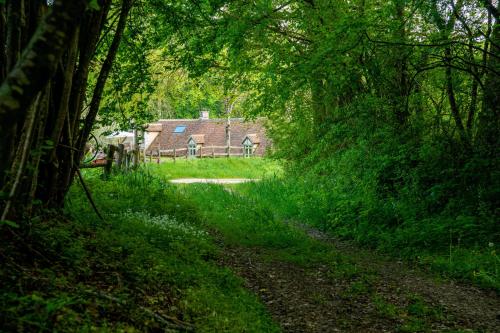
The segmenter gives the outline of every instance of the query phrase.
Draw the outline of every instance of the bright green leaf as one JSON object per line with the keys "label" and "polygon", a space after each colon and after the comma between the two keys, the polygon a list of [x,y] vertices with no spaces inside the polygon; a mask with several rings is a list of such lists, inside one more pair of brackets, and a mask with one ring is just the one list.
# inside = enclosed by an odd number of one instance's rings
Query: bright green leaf
{"label": "bright green leaf", "polygon": [[6,225],[14,228],[19,228],[19,225],[16,223],[12,221],[4,220],[0,220],[0,226]]}
{"label": "bright green leaf", "polygon": [[94,10],[99,10],[100,8],[100,7],[97,0],[90,0],[89,4],[89,8],[93,9]]}

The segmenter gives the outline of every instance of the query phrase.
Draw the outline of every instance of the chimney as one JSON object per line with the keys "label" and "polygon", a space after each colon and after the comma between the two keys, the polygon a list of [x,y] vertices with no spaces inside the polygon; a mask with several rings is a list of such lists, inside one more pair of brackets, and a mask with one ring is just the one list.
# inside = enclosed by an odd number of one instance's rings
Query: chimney
{"label": "chimney", "polygon": [[201,111],[200,112],[200,119],[203,120],[208,120],[209,118],[209,111],[205,109]]}

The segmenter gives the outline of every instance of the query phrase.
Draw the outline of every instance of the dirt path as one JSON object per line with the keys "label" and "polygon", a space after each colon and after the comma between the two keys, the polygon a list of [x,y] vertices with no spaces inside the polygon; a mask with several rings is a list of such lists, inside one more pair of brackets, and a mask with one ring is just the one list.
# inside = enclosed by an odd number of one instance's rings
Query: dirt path
{"label": "dirt path", "polygon": [[171,183],[178,184],[187,184],[200,183],[223,184],[238,184],[248,182],[252,182],[259,181],[259,179],[237,178],[183,178],[179,179],[174,179],[170,180]]}
{"label": "dirt path", "polygon": [[355,270],[353,274],[346,274],[345,269],[322,265],[303,267],[290,263],[273,259],[271,254],[260,248],[234,247],[223,246],[225,255],[221,260],[221,264],[230,268],[245,280],[246,287],[256,293],[285,332],[500,332],[500,298],[496,293],[450,282],[439,282],[419,271],[399,262],[395,262],[345,243],[336,242],[318,231],[309,229],[310,236],[328,244],[351,260],[351,265],[363,269]]}

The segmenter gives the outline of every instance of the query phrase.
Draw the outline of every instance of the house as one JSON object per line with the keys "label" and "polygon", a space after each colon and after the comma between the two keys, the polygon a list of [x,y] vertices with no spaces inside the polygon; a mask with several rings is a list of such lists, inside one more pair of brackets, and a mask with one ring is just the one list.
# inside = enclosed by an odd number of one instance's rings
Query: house
{"label": "house", "polygon": [[146,155],[177,156],[196,157],[251,156],[263,156],[270,143],[264,127],[264,119],[258,119],[254,121],[246,121],[242,118],[210,119],[208,111],[202,111],[199,119],[171,119],[161,120],[148,126],[145,133],[144,147]]}

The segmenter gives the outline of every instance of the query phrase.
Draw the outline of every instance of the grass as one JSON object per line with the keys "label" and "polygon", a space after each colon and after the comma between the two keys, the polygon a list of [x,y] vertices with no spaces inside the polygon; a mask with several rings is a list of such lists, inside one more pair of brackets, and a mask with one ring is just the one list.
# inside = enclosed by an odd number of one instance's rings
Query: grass
{"label": "grass", "polygon": [[[279,330],[257,298],[245,289],[241,280],[228,270],[217,265],[217,261],[221,254],[209,231],[216,231],[228,245],[256,247],[271,260],[287,261],[305,267],[321,264],[330,267],[331,280],[342,279],[352,282],[346,290],[346,297],[370,295],[381,316],[403,318],[400,331],[413,332],[427,330],[429,321],[440,316],[439,309],[432,309],[415,294],[405,307],[388,303],[373,291],[374,273],[359,265],[354,257],[342,254],[329,245],[312,239],[301,229],[286,221],[303,214],[294,187],[284,187],[281,179],[275,177],[259,182],[229,187],[210,184],[195,184],[187,186],[169,185],[163,178],[192,177],[238,177],[258,178],[281,172],[278,164],[264,159],[205,159],[151,165],[145,170],[114,176],[103,182],[96,170],[88,170],[84,176],[107,222],[100,221],[91,209],[79,185],[73,187],[67,201],[67,217],[50,213],[27,222],[20,231],[2,232],[0,250],[3,262],[0,268],[0,327],[8,331],[118,331],[135,332],[163,330],[187,325],[201,332],[275,332]],[[432,269],[441,269],[451,274],[450,260],[435,254],[420,258]],[[462,261],[474,261],[467,250],[453,250],[453,262],[460,278],[471,270],[458,264]]]}
{"label": "grass", "polygon": [[[324,199],[331,195],[329,188],[315,184],[282,178],[283,173],[278,164],[264,159],[236,159],[228,159],[183,160],[187,164],[175,163],[167,163],[156,166],[155,173],[173,177],[234,177],[264,178],[262,182],[249,183],[223,187],[217,186],[191,185],[185,187],[186,195],[200,210],[205,219],[216,223],[212,227],[223,231],[229,239],[243,244],[273,247],[275,252],[282,248],[281,257],[288,257],[292,260],[301,261],[294,253],[308,253],[302,257],[314,256],[314,251],[305,251],[299,244],[307,244],[307,239],[284,225],[280,221],[297,220],[327,231],[335,236],[354,240],[367,247],[377,247],[381,251],[399,257],[401,256],[442,277],[469,281],[482,287],[500,290],[500,260],[494,244],[487,246],[467,247],[450,244],[435,232],[431,232],[434,224],[440,227],[440,222],[416,224],[418,227],[432,229],[431,231],[407,228],[406,224],[394,230],[373,228],[373,226],[356,225],[351,226],[343,219],[360,220],[359,214],[351,216],[352,207],[344,207],[349,216],[345,216],[342,210],[333,212],[329,209],[333,204]],[[441,247],[421,246],[413,241],[430,235],[434,235]],[[232,196],[224,189],[229,189],[242,197]],[[290,249],[289,244],[296,244],[297,249]],[[308,187],[312,187],[313,193],[308,194]]]}
{"label": "grass", "polygon": [[178,159],[174,163],[172,159],[165,159],[159,164],[152,163],[148,164],[148,168],[151,173],[168,179],[185,178],[247,178],[258,179],[271,176],[275,174],[281,174],[282,170],[278,162],[263,158],[256,157],[252,158],[222,158],[212,159],[208,158],[204,159]]}
{"label": "grass", "polygon": [[313,263],[315,259],[319,260],[324,257],[328,249],[309,237],[301,230],[276,219],[274,212],[258,202],[250,201],[234,193],[219,185],[195,184],[188,186],[182,187],[183,194],[199,209],[206,228],[216,230],[222,234],[226,243],[230,245],[257,246],[272,251],[276,255],[298,263]]}
{"label": "grass", "polygon": [[350,224],[347,220],[362,220],[362,212],[353,215],[352,207],[344,207],[345,211],[331,209],[339,202],[330,202],[322,191],[326,193],[330,189],[320,184],[302,183],[293,179],[284,180],[276,177],[257,182],[238,185],[237,190],[251,202],[258,202],[261,208],[270,211],[279,220],[297,220],[329,233],[335,237],[352,240],[366,248],[376,249],[381,252],[410,261],[444,278],[450,278],[470,282],[480,287],[500,291],[500,258],[498,254],[498,244],[477,242],[473,245],[466,246],[449,242],[447,233],[441,231],[442,235],[433,229],[443,227],[440,221],[425,221],[411,225],[403,224],[393,229],[378,227],[375,221],[371,224],[355,223]]}
{"label": "grass", "polygon": [[79,185],[72,187],[66,208],[69,218],[52,215],[30,221],[29,233],[17,235],[18,239],[2,239],[1,254],[10,254],[0,269],[0,313],[0,327],[8,331],[88,331],[111,332],[183,331],[183,327],[191,327],[200,332],[274,332],[279,330],[256,297],[244,289],[241,280],[228,270],[217,265],[218,250],[205,230],[197,208],[173,187],[145,172],[117,175],[106,181],[101,180],[95,171],[85,172],[85,177],[106,222],[100,221],[89,206]]}
{"label": "grass", "polygon": [[422,297],[414,294],[406,295],[407,301],[405,305],[395,305],[383,298],[382,296],[375,293],[372,300],[377,311],[380,316],[397,321],[400,317],[405,319],[397,325],[395,330],[398,332],[427,332],[432,330],[430,323],[434,320],[447,320],[454,321],[453,318],[446,318],[442,308],[428,305]]}

